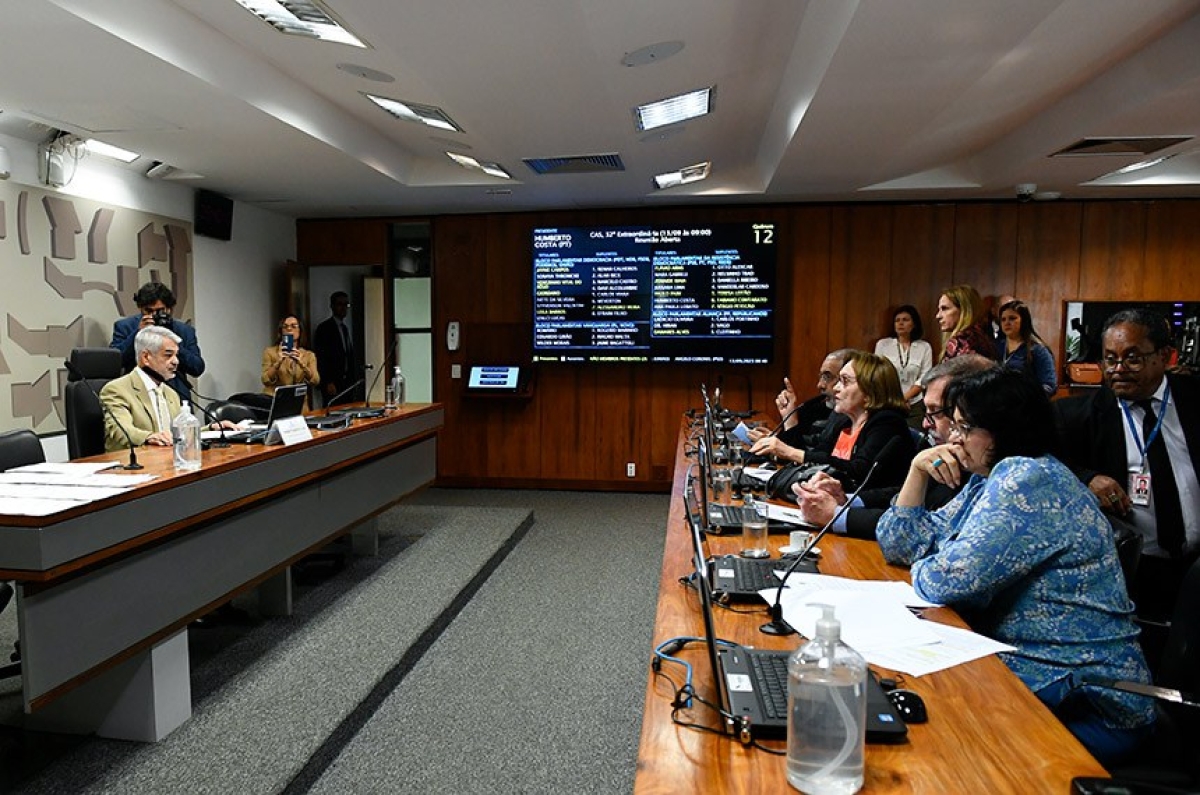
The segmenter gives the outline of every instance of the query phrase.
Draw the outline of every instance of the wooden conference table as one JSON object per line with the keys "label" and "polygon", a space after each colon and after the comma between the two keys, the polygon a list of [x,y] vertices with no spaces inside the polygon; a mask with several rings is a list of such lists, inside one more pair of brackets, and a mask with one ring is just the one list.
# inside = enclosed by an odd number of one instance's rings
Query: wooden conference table
{"label": "wooden conference table", "polygon": [[[1107,776],[1103,768],[995,655],[921,678],[905,677],[903,685],[921,695],[929,711],[929,723],[910,726],[906,744],[867,746],[863,793],[1068,793],[1073,776]],[[794,791],[786,781],[785,758],[745,747],[732,738],[675,726],[671,720],[672,687],[666,678],[652,674],[647,686],[635,789],[636,793],[784,793]],[[680,437],[654,633],[654,645],[677,636],[704,636],[697,598],[677,580],[694,567],[682,499],[689,463],[684,451],[690,428],[685,417]],[[820,542],[822,573],[867,579],[908,580],[907,569],[886,565],[876,543],[828,535]],[[791,650],[803,641],[796,635],[778,639],[757,630],[766,619],[765,606],[747,615],[717,608],[715,618],[718,636],[744,645]],[[693,643],[681,655],[693,663],[698,693],[716,702],[716,693],[703,647]],[[740,535],[709,537],[713,554],[734,552],[740,548]],[[957,626],[966,626],[951,609],[925,610],[925,618]],[[700,706],[689,713],[691,718],[716,727],[712,711]],[[665,664],[663,670],[679,683],[683,678],[677,665]],[[771,536],[774,555],[787,536]],[[765,743],[783,749],[784,741]],[[896,672],[875,670],[889,677]]]}
{"label": "wooden conference table", "polygon": [[[199,471],[175,473],[170,448],[139,448],[138,459],[156,479],[122,494],[46,516],[0,515],[0,580],[16,580],[24,707],[29,727],[90,733],[126,739],[159,740],[191,716],[186,632],[188,623],[239,593],[258,587],[267,613],[284,614],[290,611],[290,564],[435,479],[437,436],[445,415],[440,404],[410,404],[381,418],[355,420],[347,429],[313,432],[313,438],[290,446],[236,445],[204,451]],[[127,451],[84,460],[126,463]]]}

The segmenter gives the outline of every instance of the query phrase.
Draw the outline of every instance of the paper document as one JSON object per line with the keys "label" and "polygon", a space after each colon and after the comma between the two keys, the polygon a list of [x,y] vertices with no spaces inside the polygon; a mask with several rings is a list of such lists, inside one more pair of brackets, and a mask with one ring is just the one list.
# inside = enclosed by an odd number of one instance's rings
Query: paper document
{"label": "paper document", "polygon": [[768,505],[768,519],[772,521],[784,522],[802,527],[819,529],[819,526],[806,521],[798,507],[782,506],[770,503]]}
{"label": "paper document", "polygon": [[795,590],[786,588],[781,601],[784,619],[805,637],[814,638],[817,620],[822,616],[822,605],[832,605],[841,624],[841,636],[843,641],[871,661],[871,652],[898,649],[937,643],[940,638],[928,628],[928,624],[917,617],[898,601],[865,591],[812,589]]}
{"label": "paper document", "polygon": [[121,466],[121,462],[115,461],[90,463],[78,462],[54,463],[46,462],[18,467],[7,471],[13,473],[38,472],[49,473],[72,474],[77,475],[90,474]]}
{"label": "paper document", "polygon": [[0,515],[45,516],[72,508],[78,505],[85,504],[87,501],[77,501],[57,499],[48,499],[24,497],[8,497],[0,496]]}
{"label": "paper document", "polygon": [[81,474],[13,470],[0,473],[0,484],[71,485],[128,488],[154,480],[158,476],[152,475],[136,475],[102,472]]}
{"label": "paper document", "polygon": [[114,496],[128,490],[124,488],[82,486],[72,485],[52,485],[0,483],[0,497],[17,499],[28,498],[54,499],[81,502],[89,502]]}
{"label": "paper document", "polygon": [[750,445],[753,443],[749,433],[749,429],[744,422],[740,421],[737,425],[729,434],[746,445]]}
{"label": "paper document", "polygon": [[913,676],[922,676],[1003,651],[1014,651],[1015,647],[996,641],[968,630],[931,621],[922,622],[939,637],[939,642],[934,644],[875,652],[867,659],[871,663]]}
{"label": "paper document", "polygon": [[743,476],[765,483],[769,480],[776,470],[762,467],[744,467],[742,471]]}

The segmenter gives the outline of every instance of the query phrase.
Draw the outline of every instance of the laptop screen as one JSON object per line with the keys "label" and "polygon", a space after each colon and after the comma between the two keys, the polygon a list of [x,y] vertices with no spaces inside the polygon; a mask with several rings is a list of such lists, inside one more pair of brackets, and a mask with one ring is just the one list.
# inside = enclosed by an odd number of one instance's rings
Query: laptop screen
{"label": "laptop screen", "polygon": [[267,422],[268,427],[277,420],[300,415],[303,413],[306,401],[308,388],[307,384],[299,384],[276,387],[272,401],[270,412]]}
{"label": "laptop screen", "polygon": [[[687,519],[692,540],[695,572],[695,589],[698,595],[703,620],[707,653],[711,670],[711,680],[716,690],[715,701],[719,705],[722,712],[728,712],[730,706],[726,703],[724,688],[720,686],[721,678],[721,668],[718,660],[717,639],[711,597],[711,585],[709,571],[704,548],[704,540],[700,522],[692,510],[686,510]],[[685,505],[688,500],[685,493]]]}

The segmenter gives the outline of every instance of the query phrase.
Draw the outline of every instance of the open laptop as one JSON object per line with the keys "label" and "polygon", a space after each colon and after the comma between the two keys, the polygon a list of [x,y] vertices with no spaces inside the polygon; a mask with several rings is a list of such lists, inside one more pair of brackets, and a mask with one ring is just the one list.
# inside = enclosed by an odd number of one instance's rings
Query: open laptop
{"label": "open laptop", "polygon": [[[790,561],[783,561],[777,558],[743,558],[737,555],[709,556],[703,531],[704,523],[698,506],[704,504],[703,497],[696,494],[696,485],[698,481],[703,495],[703,476],[689,478],[691,482],[684,493],[685,511],[688,523],[698,545],[698,553],[707,563],[707,576],[704,581],[711,590],[711,598],[724,602],[763,602],[759,593],[762,589],[779,587],[779,580],[774,571],[785,569],[790,565]],[[797,567],[797,571],[817,573],[818,567],[814,558],[806,558]]]}
{"label": "open laptop", "polygon": [[[739,719],[745,719],[752,737],[785,738],[787,730],[787,661],[792,653],[786,651],[753,649],[717,640],[708,568],[704,554],[703,540],[697,523],[689,521],[691,525],[698,596],[703,617],[707,650],[720,708]],[[866,740],[872,743],[892,743],[904,741],[908,729],[873,674],[870,671],[865,683],[867,693]],[[722,722],[730,733],[740,733],[742,726]]]}
{"label": "open laptop", "polygon": [[278,420],[301,415],[306,405],[308,388],[305,383],[275,387],[267,421],[263,423],[253,423],[243,426],[243,430],[226,434],[226,440],[233,442],[256,443],[265,441],[272,425]]}

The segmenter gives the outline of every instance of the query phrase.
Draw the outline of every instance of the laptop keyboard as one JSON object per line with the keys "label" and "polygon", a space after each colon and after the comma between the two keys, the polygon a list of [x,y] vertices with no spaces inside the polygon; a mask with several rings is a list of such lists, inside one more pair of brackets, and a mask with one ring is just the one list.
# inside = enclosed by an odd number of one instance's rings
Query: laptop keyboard
{"label": "laptop keyboard", "polygon": [[774,575],[774,570],[779,567],[779,561],[761,560],[753,560],[733,557],[729,559],[733,564],[736,574],[737,585],[740,590],[754,592],[767,588],[777,588],[780,580]]}
{"label": "laptop keyboard", "polygon": [[754,513],[754,509],[745,506],[710,503],[709,509],[711,521],[719,526],[740,526],[743,522],[747,513]]}
{"label": "laptop keyboard", "polygon": [[787,657],[780,654],[748,654],[753,673],[755,690],[760,696],[764,710],[769,718],[780,720],[787,720]]}

